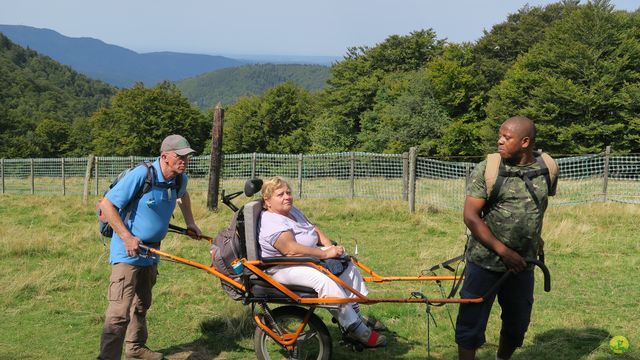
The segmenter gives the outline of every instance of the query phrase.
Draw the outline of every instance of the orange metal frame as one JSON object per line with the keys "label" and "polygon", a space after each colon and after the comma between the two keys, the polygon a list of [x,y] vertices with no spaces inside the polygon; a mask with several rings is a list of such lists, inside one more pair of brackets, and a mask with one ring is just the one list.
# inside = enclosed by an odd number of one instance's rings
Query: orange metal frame
{"label": "orange metal frame", "polygon": [[[479,303],[484,301],[484,297],[465,299],[451,298],[374,298],[365,296],[347,284],[322,266],[312,262],[297,262],[291,261],[269,262],[268,266],[279,265],[310,266],[324,273],[337,283],[355,295],[355,298],[303,298],[274,279],[262,269],[266,264],[261,261],[251,261],[244,258],[239,260],[250,271],[280,291],[292,300],[292,302],[313,307],[311,308],[295,332],[279,335],[266,325],[258,315],[254,315],[254,322],[274,340],[287,350],[292,350],[298,338],[307,324],[316,305],[351,303],[373,304],[378,303],[428,303],[433,304],[456,303]],[[365,273],[371,275],[363,278],[367,282],[374,282],[379,283],[397,281],[457,281],[462,280],[463,276],[382,276],[352,256],[351,261]],[[159,256],[193,267],[206,271],[242,291],[246,291],[245,285],[220,272],[213,267],[193,261],[153,248],[145,248],[150,252]]]}

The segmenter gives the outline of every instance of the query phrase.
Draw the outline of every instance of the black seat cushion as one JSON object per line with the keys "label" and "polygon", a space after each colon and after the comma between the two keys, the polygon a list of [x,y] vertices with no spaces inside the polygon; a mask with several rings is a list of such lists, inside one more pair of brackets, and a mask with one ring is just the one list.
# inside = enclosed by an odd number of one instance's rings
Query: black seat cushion
{"label": "black seat cushion", "polygon": [[[289,297],[266,281],[261,279],[250,279],[250,292],[254,297],[267,298],[289,298]],[[289,289],[295,293],[299,296],[305,298],[317,298],[318,295],[313,288],[306,287],[302,286],[292,285],[284,285]]]}

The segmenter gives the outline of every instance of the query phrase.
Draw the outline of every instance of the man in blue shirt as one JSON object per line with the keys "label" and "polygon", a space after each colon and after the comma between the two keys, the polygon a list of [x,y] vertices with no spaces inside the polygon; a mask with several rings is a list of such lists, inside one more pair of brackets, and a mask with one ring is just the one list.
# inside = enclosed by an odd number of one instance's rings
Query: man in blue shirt
{"label": "man in blue shirt", "polygon": [[[100,208],[114,231],[110,246],[110,261],[112,268],[108,293],[108,303],[98,359],[121,359],[123,344],[126,343],[125,352],[127,359],[163,359],[163,355],[146,347],[147,336],[146,313],[151,305],[153,287],[156,281],[158,257],[140,257],[139,252],[141,243],[159,249],[161,240],[166,236],[170,219],[175,208],[177,200],[190,234],[197,239],[203,234],[194,221],[189,194],[186,190],[188,179],[185,173],[189,158],[194,152],[187,140],[179,135],[170,135],[163,140],[158,158],[153,164],[155,178],[153,179],[151,189],[138,198],[137,194],[144,185],[148,169],[144,166],[139,166],[128,173],[107,193],[101,202]],[[128,206],[132,209],[128,218],[117,210]]]}

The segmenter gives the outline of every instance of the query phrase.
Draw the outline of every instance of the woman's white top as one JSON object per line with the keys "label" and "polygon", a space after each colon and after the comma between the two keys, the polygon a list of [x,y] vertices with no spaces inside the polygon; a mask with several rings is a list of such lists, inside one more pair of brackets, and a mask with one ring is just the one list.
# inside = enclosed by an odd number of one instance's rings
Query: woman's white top
{"label": "woman's white top", "polygon": [[267,211],[263,211],[261,217],[261,221],[259,233],[259,241],[261,248],[261,257],[267,257],[282,256],[282,254],[273,246],[275,242],[282,233],[288,231],[292,232],[296,242],[302,245],[312,247],[316,247],[319,240],[318,234],[315,229],[315,225],[311,224],[305,216],[299,209],[292,207],[290,214],[294,219],[275,213]]}

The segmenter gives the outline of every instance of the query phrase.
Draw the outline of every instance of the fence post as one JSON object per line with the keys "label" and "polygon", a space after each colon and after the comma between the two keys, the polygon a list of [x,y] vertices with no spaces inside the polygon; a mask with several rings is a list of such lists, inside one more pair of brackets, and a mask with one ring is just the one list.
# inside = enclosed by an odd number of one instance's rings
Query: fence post
{"label": "fence post", "polygon": [[132,155],[130,155],[130,167],[131,169],[134,165],[134,156]]}
{"label": "fence post", "polygon": [[222,157],[222,139],[224,111],[219,102],[214,111],[214,117],[212,127],[212,145],[210,163],[210,170],[208,191],[207,200],[207,206],[209,210],[216,211],[218,210],[218,199]]}
{"label": "fence post", "polygon": [[409,153],[405,151],[402,155],[402,200],[404,201],[408,201],[409,167]]}
{"label": "fence post", "polygon": [[409,153],[409,205],[410,213],[415,213],[416,189],[416,167],[417,151],[416,147],[411,147]]}
{"label": "fence post", "polygon": [[252,154],[251,167],[251,178],[255,178],[256,176],[256,160],[257,156],[256,152],[253,152]]}
{"label": "fence post", "polygon": [[2,194],[6,193],[5,192],[5,179],[4,162],[4,158],[0,159],[0,170],[2,181],[1,180],[2,190]]}
{"label": "fence post", "polygon": [[61,169],[62,195],[64,196],[66,195],[65,172],[65,157],[61,158]]}
{"label": "fence post", "polygon": [[99,195],[99,160],[97,156],[95,158],[95,165],[94,170],[95,174],[94,179],[95,177],[95,194],[96,196]]}
{"label": "fence post", "polygon": [[355,196],[355,153],[352,151],[350,154],[350,197],[353,199]]}
{"label": "fence post", "polygon": [[603,201],[607,203],[608,181],[609,176],[610,160],[611,147],[606,145],[605,153],[604,164],[603,185]]}
{"label": "fence post", "polygon": [[94,157],[91,153],[88,157],[85,173],[84,183],[83,190],[83,204],[87,204],[88,197],[89,191],[89,184]]}
{"label": "fence post", "polygon": [[298,156],[298,198],[302,198],[302,192],[303,194],[302,187],[302,182],[303,162],[303,155],[301,152]]}
{"label": "fence post", "polygon": [[34,170],[34,160],[32,157],[30,160],[30,168],[31,186],[31,194],[33,194],[35,193],[35,189]]}
{"label": "fence post", "polygon": [[466,190],[470,181],[471,181],[471,165],[470,163],[466,163],[465,166],[465,189],[463,193],[463,194],[466,193]]}

